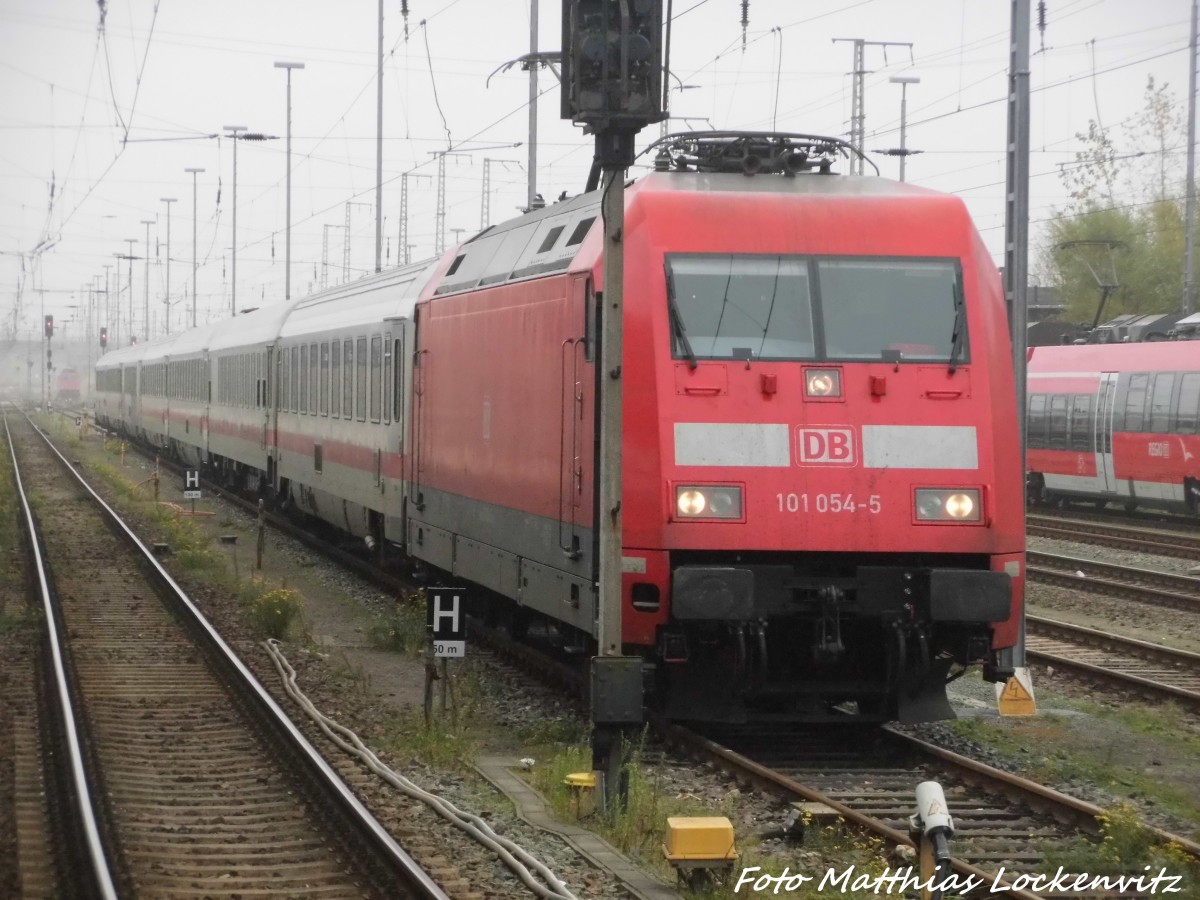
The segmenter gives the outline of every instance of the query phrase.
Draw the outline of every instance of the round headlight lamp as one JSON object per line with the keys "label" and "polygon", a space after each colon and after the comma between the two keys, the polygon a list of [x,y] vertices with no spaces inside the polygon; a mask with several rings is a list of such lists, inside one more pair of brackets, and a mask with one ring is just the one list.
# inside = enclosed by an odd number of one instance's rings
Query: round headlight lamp
{"label": "round headlight lamp", "polygon": [[960,520],[972,518],[976,506],[975,502],[970,495],[963,493],[953,493],[945,501],[945,511],[951,518]]}
{"label": "round headlight lamp", "polygon": [[701,490],[689,489],[680,492],[677,497],[677,508],[680,515],[688,517],[693,517],[703,515],[707,505],[705,497]]}

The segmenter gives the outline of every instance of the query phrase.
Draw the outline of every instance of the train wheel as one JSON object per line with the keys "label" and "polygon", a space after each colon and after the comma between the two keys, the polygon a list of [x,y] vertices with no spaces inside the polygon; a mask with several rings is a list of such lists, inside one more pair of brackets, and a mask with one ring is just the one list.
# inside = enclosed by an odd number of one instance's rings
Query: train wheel
{"label": "train wheel", "polygon": [[1127,513],[1132,513],[1136,511],[1138,507],[1138,502],[1135,500],[1131,500],[1124,503],[1123,508]]}

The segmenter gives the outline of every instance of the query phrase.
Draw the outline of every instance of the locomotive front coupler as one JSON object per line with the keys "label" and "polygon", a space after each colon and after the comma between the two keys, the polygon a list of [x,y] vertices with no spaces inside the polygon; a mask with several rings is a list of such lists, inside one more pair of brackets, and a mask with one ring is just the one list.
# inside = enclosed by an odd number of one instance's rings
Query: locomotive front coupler
{"label": "locomotive front coupler", "polygon": [[821,605],[821,614],[817,626],[817,632],[812,649],[813,662],[819,665],[833,665],[845,654],[845,647],[841,637],[840,625],[841,605],[846,595],[842,589],[834,585],[824,585],[819,590],[818,595]]}

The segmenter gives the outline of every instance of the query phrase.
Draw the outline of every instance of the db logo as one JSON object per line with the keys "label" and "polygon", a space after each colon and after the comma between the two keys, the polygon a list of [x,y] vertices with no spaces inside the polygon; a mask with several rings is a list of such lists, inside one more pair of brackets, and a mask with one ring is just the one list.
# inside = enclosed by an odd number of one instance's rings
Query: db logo
{"label": "db logo", "polygon": [[798,455],[800,464],[854,465],[856,461],[853,428],[799,428],[797,432],[798,444]]}

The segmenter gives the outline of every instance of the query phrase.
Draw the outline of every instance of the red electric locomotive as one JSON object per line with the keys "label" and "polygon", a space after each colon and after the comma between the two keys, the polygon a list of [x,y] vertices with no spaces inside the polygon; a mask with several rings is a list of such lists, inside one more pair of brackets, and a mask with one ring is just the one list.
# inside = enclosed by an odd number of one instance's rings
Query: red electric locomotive
{"label": "red electric locomotive", "polygon": [[1200,513],[1200,343],[1193,341],[1035,347],[1030,351],[1028,373],[1028,484],[1031,500],[1047,502],[1074,499],[1121,503],[1131,510],[1139,505]]}
{"label": "red electric locomotive", "polygon": [[[659,155],[667,164],[629,187],[625,217],[623,569],[624,650],[645,655],[667,714],[689,719],[739,719],[761,715],[817,719],[855,708],[863,716],[915,719],[950,715],[944,683],[975,662],[990,681],[1008,676],[996,653],[1015,643],[1023,593],[1023,518],[1011,354],[1000,279],[960,200],[902,183],[828,173],[841,142],[745,136],[678,139]],[[408,544],[410,553],[500,593],[592,640],[595,625],[593,487],[595,313],[603,288],[598,194],[487,230],[460,248],[418,307]]]}
{"label": "red electric locomotive", "polygon": [[[849,146],[830,138],[726,133],[667,139],[652,172],[629,187],[625,217],[622,617],[624,652],[644,657],[653,702],[674,718],[704,720],[846,717],[924,719],[950,715],[945,682],[976,662],[990,681],[1009,676],[1000,651],[1016,643],[1024,579],[1023,510],[1011,352],[999,277],[960,200],[909,185],[830,172]],[[517,626],[537,618],[585,653],[594,648],[597,621],[595,499],[597,313],[604,289],[599,192],[593,191],[485,230],[445,256],[102,358],[97,373],[100,419],[166,447],[238,485],[258,484],[280,501],[479,586],[478,600],[489,612],[506,609]]]}

